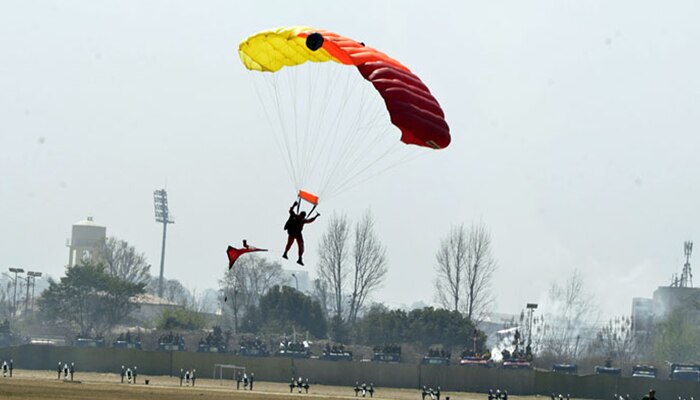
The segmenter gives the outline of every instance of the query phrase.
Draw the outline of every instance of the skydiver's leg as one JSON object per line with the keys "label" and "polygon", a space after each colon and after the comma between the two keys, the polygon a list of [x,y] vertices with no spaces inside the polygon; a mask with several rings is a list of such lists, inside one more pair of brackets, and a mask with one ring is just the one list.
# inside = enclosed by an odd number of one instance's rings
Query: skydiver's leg
{"label": "skydiver's leg", "polygon": [[304,242],[303,238],[300,234],[296,239],[298,247],[298,255],[299,255],[297,263],[303,266],[304,265],[303,263],[302,256],[304,252]]}
{"label": "skydiver's leg", "polygon": [[288,258],[287,254],[291,247],[294,241],[294,237],[292,235],[288,235],[288,240],[286,245],[285,250],[282,256],[282,257],[286,259]]}

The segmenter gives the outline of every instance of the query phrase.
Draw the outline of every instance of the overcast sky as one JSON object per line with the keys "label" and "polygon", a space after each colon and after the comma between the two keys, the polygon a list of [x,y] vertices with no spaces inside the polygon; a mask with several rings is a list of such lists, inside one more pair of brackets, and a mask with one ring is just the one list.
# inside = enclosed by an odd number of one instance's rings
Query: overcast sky
{"label": "overcast sky", "polygon": [[152,191],[166,187],[176,223],[169,227],[165,274],[199,291],[215,285],[226,268],[225,247],[246,238],[256,245],[276,250],[269,255],[277,261],[286,238],[282,226],[294,194],[251,83],[251,76],[238,59],[237,46],[242,39],[262,29],[299,24],[328,29],[364,42],[395,57],[420,76],[443,106],[453,139],[450,148],[407,163],[322,204],[320,221],[305,229],[308,271],[315,271],[317,246],[327,220],[335,211],[356,218],[370,208],[389,257],[388,280],[374,298],[391,306],[434,300],[435,254],[441,238],[455,225],[482,221],[490,230],[499,267],[495,277],[496,311],[516,313],[528,302],[542,302],[550,284],[580,269],[605,315],[629,313],[633,296],[650,297],[653,290],[682,269],[684,241],[700,237],[700,157],[699,2],[612,1],[395,1],[314,2],[296,1],[4,1],[0,2],[0,269],[16,266],[61,276],[69,258],[65,243],[73,223],[91,216],[112,235],[129,242],[146,255],[158,274],[161,228],[153,219]]}

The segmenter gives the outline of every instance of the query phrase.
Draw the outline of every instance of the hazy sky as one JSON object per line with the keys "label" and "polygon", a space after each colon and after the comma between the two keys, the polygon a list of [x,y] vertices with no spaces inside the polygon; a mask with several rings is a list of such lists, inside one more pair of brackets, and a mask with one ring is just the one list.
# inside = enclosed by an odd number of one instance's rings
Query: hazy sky
{"label": "hazy sky", "polygon": [[161,228],[153,219],[152,190],[166,187],[176,223],[169,228],[165,273],[192,288],[214,287],[226,268],[225,247],[244,238],[277,251],[270,254],[275,260],[287,239],[282,229],[289,203],[294,199],[288,175],[272,142],[248,73],[237,56],[238,42],[254,32],[273,27],[300,24],[330,29],[387,52],[405,64],[424,80],[444,108],[454,140],[449,148],[385,173],[321,206],[322,218],[305,230],[308,270],[314,272],[318,241],[332,212],[343,212],[355,219],[370,207],[389,256],[389,275],[375,299],[393,306],[434,299],[435,251],[452,225],[482,221],[491,232],[499,268],[495,276],[496,311],[517,313],[527,302],[542,302],[551,281],[564,279],[578,267],[606,314],[630,313],[632,296],[648,296],[682,267],[683,241],[700,237],[700,134],[700,59],[698,55],[700,2],[692,1],[479,1],[314,2],[296,1],[5,1],[0,2],[0,270],[14,265],[60,276],[69,257],[65,243],[73,223],[92,215],[111,234],[136,246],[159,271]]}

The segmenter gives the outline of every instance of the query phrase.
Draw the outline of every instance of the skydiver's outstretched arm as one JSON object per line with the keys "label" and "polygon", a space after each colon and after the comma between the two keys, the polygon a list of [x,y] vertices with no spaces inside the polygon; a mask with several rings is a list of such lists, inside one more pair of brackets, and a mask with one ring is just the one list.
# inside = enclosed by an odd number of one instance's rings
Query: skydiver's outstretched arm
{"label": "skydiver's outstretched arm", "polygon": [[297,203],[299,202],[295,201],[292,206],[291,206],[289,210],[289,214],[292,216],[295,216],[296,214],[294,210],[294,208],[299,204]]}
{"label": "skydiver's outstretched arm", "polygon": [[304,222],[305,224],[307,223],[311,223],[315,221],[320,215],[319,213],[316,213],[316,216],[313,217],[305,220]]}

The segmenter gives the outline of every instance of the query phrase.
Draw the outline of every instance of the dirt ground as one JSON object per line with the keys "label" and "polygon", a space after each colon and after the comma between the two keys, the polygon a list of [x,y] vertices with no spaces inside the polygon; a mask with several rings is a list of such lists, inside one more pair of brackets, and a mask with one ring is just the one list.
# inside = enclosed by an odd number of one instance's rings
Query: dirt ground
{"label": "dirt ground", "polygon": [[[138,384],[121,384],[119,374],[87,373],[76,372],[75,382],[58,380],[56,371],[37,371],[15,370],[13,378],[0,378],[0,399],[25,400],[25,399],[40,400],[44,399],[109,400],[150,399],[156,400],[201,399],[226,399],[259,400],[272,398],[282,400],[309,397],[315,399],[355,399],[354,393],[351,387],[312,385],[308,394],[289,393],[289,387],[285,383],[255,382],[254,391],[235,390],[235,382],[198,378],[195,387],[187,386],[179,387],[179,377],[138,375]],[[413,389],[381,388],[376,388],[374,398],[379,399],[420,400],[420,390]],[[440,394],[442,400],[449,396],[451,400],[486,400],[486,394],[468,393],[444,392]],[[513,400],[535,399],[530,396],[526,397],[511,396]],[[144,385],[144,379],[149,379],[149,385]]]}

